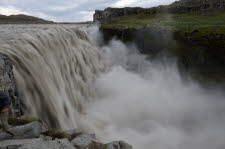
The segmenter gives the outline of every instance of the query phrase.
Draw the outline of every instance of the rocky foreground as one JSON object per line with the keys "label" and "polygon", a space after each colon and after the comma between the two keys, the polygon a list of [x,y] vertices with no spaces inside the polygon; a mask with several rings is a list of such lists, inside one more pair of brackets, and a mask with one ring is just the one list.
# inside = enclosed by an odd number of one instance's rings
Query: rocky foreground
{"label": "rocky foreground", "polygon": [[3,55],[0,55],[0,89],[10,96],[12,100],[12,104],[9,112],[10,116],[8,122],[12,127],[7,131],[0,131],[0,149],[132,149],[132,146],[128,144],[123,141],[117,141],[105,144],[99,142],[94,134],[88,134],[78,129],[71,130],[67,130],[63,131],[59,129],[48,128],[46,124],[39,119],[35,118],[28,118],[24,117],[24,114],[27,114],[26,109],[24,103],[17,90],[16,82],[14,78],[13,69],[13,65],[9,58]]}
{"label": "rocky foreground", "polygon": [[[96,138],[94,134],[87,134],[83,132],[78,129],[63,131],[56,129],[47,129],[45,125],[40,120],[36,119],[31,120],[23,118],[19,119],[14,118],[14,119],[11,118],[8,122],[14,125],[15,125],[15,121],[18,126],[15,126],[10,129],[6,132],[1,132],[0,135],[0,149],[132,149],[132,146],[128,144],[123,141],[117,141],[106,144],[100,143]],[[26,122],[27,122],[27,124],[21,125],[19,124]]]}

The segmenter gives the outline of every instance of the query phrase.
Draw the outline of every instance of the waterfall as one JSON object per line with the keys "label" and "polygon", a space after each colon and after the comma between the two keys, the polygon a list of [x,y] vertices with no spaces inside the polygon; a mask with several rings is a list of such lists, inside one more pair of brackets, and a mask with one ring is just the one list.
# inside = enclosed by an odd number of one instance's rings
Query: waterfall
{"label": "waterfall", "polygon": [[203,149],[223,149],[225,145],[225,97],[224,90],[213,86],[207,89],[202,87],[188,77],[184,80],[177,69],[176,60],[172,59],[151,60],[146,56],[139,53],[135,45],[129,45],[117,40],[112,40],[106,45],[102,44],[101,35],[97,27],[90,27],[85,32],[75,26],[49,25],[34,25],[22,26],[12,25],[12,26],[0,26],[0,52],[8,56],[12,61],[14,65],[14,72],[18,87],[24,98],[23,98],[27,108],[27,113],[39,117],[51,127],[60,127],[63,129],[80,128],[86,131],[96,133],[97,138],[102,142],[109,142],[115,140],[123,140],[132,145],[136,149],[146,149],[150,148],[157,149],[188,149],[192,148]]}
{"label": "waterfall", "polygon": [[82,31],[75,28],[77,27],[37,26],[32,25],[30,26],[5,26],[0,29],[1,36],[6,36],[0,40],[0,52],[8,56],[12,61],[15,67],[14,70],[15,77],[20,91],[24,96],[24,101],[27,108],[27,112],[40,118],[50,126],[53,127],[60,127],[64,129],[74,128],[78,127],[83,128],[84,126],[82,113],[86,113],[83,109],[83,105],[95,96],[95,89],[92,84],[96,77],[103,68],[101,61],[100,50],[93,46],[90,42],[86,34]]}

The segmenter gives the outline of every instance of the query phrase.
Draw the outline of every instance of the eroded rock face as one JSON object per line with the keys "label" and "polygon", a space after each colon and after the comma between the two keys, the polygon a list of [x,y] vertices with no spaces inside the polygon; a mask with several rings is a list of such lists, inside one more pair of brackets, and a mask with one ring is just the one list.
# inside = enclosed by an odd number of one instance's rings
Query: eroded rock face
{"label": "eroded rock face", "polygon": [[225,1],[223,0],[179,0],[181,1],[177,1],[173,3],[169,9],[170,12],[177,13],[184,13],[194,11],[204,11],[202,12],[212,9],[224,9],[225,7]]}
{"label": "eroded rock face", "polygon": [[117,17],[133,15],[138,14],[155,14],[164,12],[175,13],[183,13],[195,11],[204,11],[202,12],[212,9],[225,9],[225,0],[182,0],[174,2],[170,5],[166,6],[161,6],[149,8],[142,8],[138,7],[130,8],[129,7],[123,8],[106,8],[106,9],[102,11],[100,10],[96,10],[94,16],[94,22],[99,22],[102,24],[109,23],[113,18]]}
{"label": "eroded rock face", "polygon": [[133,7],[135,8],[126,7],[128,8],[107,8],[103,11],[99,10],[96,10],[94,16],[94,22],[100,22],[102,24],[108,23],[111,19],[116,17],[125,16],[133,15],[142,13],[143,14],[154,14],[158,13],[162,11],[164,7],[160,6],[159,7],[147,8]]}
{"label": "eroded rock face", "polygon": [[12,101],[12,105],[10,111],[10,115],[15,116],[21,116],[22,114],[22,102],[18,95],[18,93],[16,83],[14,77],[13,70],[13,66],[9,59],[5,56],[4,55],[0,55],[0,90],[5,92],[5,93],[9,95]]}

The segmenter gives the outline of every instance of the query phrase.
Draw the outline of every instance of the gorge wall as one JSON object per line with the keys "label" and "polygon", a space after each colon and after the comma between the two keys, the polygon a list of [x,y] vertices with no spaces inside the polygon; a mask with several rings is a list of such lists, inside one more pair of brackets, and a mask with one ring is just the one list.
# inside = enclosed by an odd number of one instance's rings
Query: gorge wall
{"label": "gorge wall", "polygon": [[0,55],[0,90],[4,92],[10,96],[12,101],[12,106],[10,110],[10,115],[15,116],[21,116],[23,112],[23,104],[21,99],[19,96],[13,71],[13,66],[9,58],[4,55]]}
{"label": "gorge wall", "polygon": [[94,16],[94,22],[99,22],[102,24],[110,22],[110,20],[116,17],[126,16],[138,14],[142,13],[143,14],[155,14],[164,12],[175,13],[185,13],[195,11],[202,11],[202,12],[214,9],[224,9],[225,7],[225,1],[223,0],[182,0],[174,2],[170,5],[166,6],[161,6],[149,8],[143,8],[137,7],[131,8],[133,7],[119,8],[106,8],[106,9],[102,11],[100,10],[96,10]]}
{"label": "gorge wall", "polygon": [[225,72],[224,68],[225,64],[225,42],[224,44],[225,36],[225,28],[222,21],[224,18],[225,0],[181,0],[173,3],[173,4],[166,6],[162,6],[150,8],[108,8],[103,11],[97,10],[94,16],[94,20],[101,23],[101,28],[106,43],[111,40],[109,39],[116,38],[128,43],[135,43],[142,53],[146,54],[152,59],[160,57],[162,53],[175,56],[178,60],[182,69],[185,68],[185,70],[198,79],[205,81],[205,79],[220,82],[221,80],[225,80]]}

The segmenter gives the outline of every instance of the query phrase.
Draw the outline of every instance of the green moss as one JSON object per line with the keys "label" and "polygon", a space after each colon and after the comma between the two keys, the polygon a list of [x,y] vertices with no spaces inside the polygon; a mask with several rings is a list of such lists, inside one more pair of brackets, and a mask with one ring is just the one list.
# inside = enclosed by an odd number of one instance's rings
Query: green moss
{"label": "green moss", "polygon": [[65,132],[61,130],[54,128],[51,129],[43,133],[44,135],[59,139],[61,139],[66,138],[70,140],[72,137],[70,134],[68,134]]}
{"label": "green moss", "polygon": [[29,124],[29,123],[37,121],[41,122],[41,120],[37,118],[32,117],[20,118],[11,118],[13,117],[9,118],[8,122],[9,122],[10,125],[15,126],[19,126]]}

